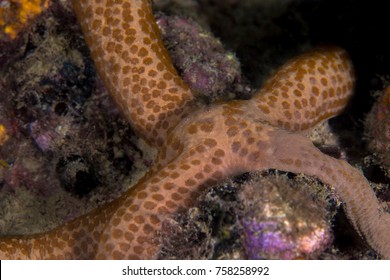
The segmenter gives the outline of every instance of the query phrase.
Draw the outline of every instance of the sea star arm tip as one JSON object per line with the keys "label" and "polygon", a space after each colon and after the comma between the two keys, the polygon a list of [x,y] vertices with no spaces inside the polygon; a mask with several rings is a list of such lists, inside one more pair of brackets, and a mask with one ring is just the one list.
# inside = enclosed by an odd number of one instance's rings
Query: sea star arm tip
{"label": "sea star arm tip", "polygon": [[331,46],[322,46],[306,52],[295,58],[289,61],[276,71],[267,81],[254,97],[257,107],[260,111],[262,118],[267,120],[273,125],[292,131],[300,131],[313,128],[315,125],[328,119],[340,113],[345,107],[353,93],[355,78],[353,66],[351,61],[346,51],[342,48]]}

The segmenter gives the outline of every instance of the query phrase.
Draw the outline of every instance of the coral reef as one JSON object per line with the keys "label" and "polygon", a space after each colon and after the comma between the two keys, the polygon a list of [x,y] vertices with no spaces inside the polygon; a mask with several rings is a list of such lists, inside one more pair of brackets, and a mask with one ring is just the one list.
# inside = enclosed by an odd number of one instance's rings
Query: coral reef
{"label": "coral reef", "polygon": [[266,177],[258,177],[251,180],[241,186],[240,197],[243,207],[240,221],[244,229],[244,233],[245,238],[244,242],[247,255],[250,259],[283,259],[316,258],[328,247],[332,240],[330,225],[324,203],[314,202],[313,198],[306,192],[298,189],[292,185],[292,181],[288,181],[287,177],[279,176],[270,176]]}
{"label": "coral reef", "polygon": [[[0,90],[1,99],[0,108],[0,123],[3,128],[0,155],[1,166],[0,173],[1,234],[26,234],[50,229],[113,199],[130,186],[147,168],[152,157],[141,151],[142,143],[136,138],[128,125],[122,121],[102,85],[96,82],[96,75],[93,64],[89,58],[73,14],[63,3],[53,3],[44,16],[30,22],[31,26],[22,32],[14,41],[5,43],[0,46],[0,53],[4,50],[4,61],[1,65]],[[112,112],[104,116],[99,115],[99,111]],[[113,181],[117,182],[116,187],[101,187],[107,185],[112,186]],[[6,52],[10,45],[15,53]],[[13,44],[21,38],[20,45]]]}
{"label": "coral reef", "polygon": [[32,20],[41,14],[44,10],[48,8],[50,0],[6,0],[0,2],[0,41],[8,39],[15,39],[19,32],[24,28],[29,25],[29,21]]}
{"label": "coral reef", "polygon": [[[102,186],[98,187],[98,191],[93,191],[87,195],[83,194],[80,202],[74,207],[79,209],[80,205],[89,204],[85,209],[92,208],[103,204],[106,199],[103,199],[104,194],[110,194],[114,189],[110,186],[115,186],[115,193],[119,193],[123,188],[117,182],[117,168],[128,175],[135,171],[131,166],[133,162],[134,166],[138,164],[150,166],[151,159],[145,158],[145,149],[143,147],[144,154],[136,155],[140,152],[135,145],[140,145],[129,130],[117,117],[115,109],[112,109],[113,106],[105,96],[105,92],[101,85],[93,80],[84,79],[87,77],[94,77],[93,67],[89,66],[87,71],[83,72],[84,67],[83,64],[70,59],[71,63],[58,62],[58,69],[62,69],[60,74],[56,74],[57,78],[50,74],[51,70],[42,75],[45,79],[39,77],[29,76],[27,80],[37,80],[40,82],[36,85],[26,82],[18,82],[5,83],[3,78],[0,87],[2,94],[12,92],[16,102],[13,106],[9,106],[6,101],[3,105],[8,106],[7,110],[2,106],[0,122],[4,128],[4,140],[5,146],[0,147],[0,164],[2,168],[0,173],[2,181],[2,204],[3,211],[1,215],[6,221],[9,213],[18,211],[17,207],[14,206],[3,208],[3,206],[7,204],[3,194],[12,187],[14,194],[19,194],[25,185],[38,190],[43,187],[39,180],[35,182],[19,182],[8,178],[27,179],[35,177],[42,172],[47,174],[48,166],[52,166],[52,170],[58,169],[58,162],[61,166],[69,160],[69,168],[73,170],[73,163],[80,167],[81,171],[86,169],[76,163],[91,163],[94,170],[92,173],[96,175],[96,170],[106,175],[98,174],[101,181],[101,185],[106,185],[108,188],[107,192],[102,192]],[[216,225],[209,221],[206,217],[210,212],[210,208],[216,207],[209,200],[204,204],[200,201],[201,206],[200,211],[204,211],[206,214],[199,213],[195,208],[189,211],[193,214],[185,215],[183,211],[176,217],[178,221],[168,218],[163,225],[163,229],[161,233],[163,236],[163,245],[160,257],[165,258],[187,258],[192,256],[196,258],[207,258],[211,257],[222,258],[243,258],[245,254],[241,253],[229,252],[229,242],[224,242],[222,240],[227,237],[229,228],[225,230],[222,236],[217,237],[210,231],[215,231]],[[276,42],[272,38],[271,43],[275,48],[267,46],[266,42],[268,38],[260,40],[260,45],[248,51],[248,45],[244,47],[238,43],[243,40],[238,40],[239,34],[243,34],[249,42],[251,38],[263,38],[253,34],[254,29],[249,22],[251,12],[256,13],[267,7],[263,5],[258,10],[256,4],[263,1],[248,1],[247,5],[251,10],[245,9],[226,17],[228,20],[233,19],[234,24],[239,24],[239,19],[235,16],[248,14],[244,18],[249,27],[252,32],[245,32],[234,26],[226,28],[230,24],[225,20],[221,21],[221,15],[212,14],[214,18],[209,17],[214,29],[217,20],[221,26],[224,26],[226,34],[230,34],[232,40],[235,36],[237,40],[232,44],[229,40],[223,40],[224,44],[231,46],[237,44],[240,46],[235,50],[239,55],[240,61],[244,61],[244,73],[251,79],[254,84],[260,83],[253,80],[256,73],[266,72],[274,66],[275,61],[282,60],[296,51],[291,51],[295,39],[299,38],[299,36],[293,35],[294,31],[288,35],[294,38],[283,41],[288,41],[287,48],[285,44]],[[34,148],[43,153],[46,158],[46,162],[42,161],[41,168],[36,169],[36,173],[32,174],[25,173],[26,167],[20,169],[20,164],[15,164],[8,156],[10,150],[14,149],[18,146],[22,146],[29,141],[20,141],[22,137],[17,137],[21,132],[24,136],[31,137],[28,149],[20,149],[20,156],[15,154],[15,158],[22,157],[24,150],[26,159],[31,158],[31,152]],[[359,149],[359,136],[354,136],[353,141],[349,144],[345,145],[343,136],[338,140],[335,146],[330,147],[322,146],[321,150],[336,156],[359,164],[360,159],[355,155],[351,154],[349,148]],[[0,49],[0,60],[10,64],[16,55],[27,57],[41,47],[35,39],[29,39],[22,48],[11,47],[16,53],[4,51],[10,45],[3,45]],[[358,243],[360,251],[351,254],[351,249],[341,254],[336,253],[333,247],[331,251],[325,252],[320,256],[317,251],[312,255],[306,255],[303,257],[336,258],[375,258],[374,254],[364,248],[364,243]],[[289,16],[278,15],[282,20],[275,21],[277,26],[279,24],[291,32],[289,27],[293,26],[288,24],[300,8],[296,6],[291,9]],[[247,98],[247,90],[242,91],[236,81],[232,84],[228,85],[228,93],[238,96]],[[33,29],[32,38],[38,33],[43,34],[49,38],[56,35],[58,31],[52,29],[50,33],[43,30],[51,30],[41,24],[40,28],[38,23],[39,28]],[[225,5],[239,8],[246,5],[241,5],[241,1],[209,1],[217,3],[218,8]],[[80,212],[70,212],[56,221],[57,225],[72,219],[86,210],[80,210]],[[74,89],[78,92],[77,97],[89,92],[92,95],[86,96],[84,100],[75,100],[69,95],[70,89]],[[1,223],[1,233],[18,233],[14,226],[7,228],[3,220]],[[99,155],[91,159],[88,155],[97,147],[90,144],[84,145],[87,143],[93,143],[94,141],[99,142],[98,147]],[[187,22],[190,27],[194,26],[192,21],[186,19],[175,17],[168,17],[162,16],[173,21],[178,20]],[[81,43],[76,49],[83,50],[80,54],[75,55],[79,58],[83,57],[84,61],[87,56],[84,48]],[[241,240],[239,234],[235,227],[229,241],[236,240]],[[51,227],[46,227],[42,226],[37,229],[28,229],[23,233],[28,233],[47,230]],[[194,249],[197,245],[199,250],[179,247],[184,242],[190,242]],[[62,174],[75,174],[60,168],[60,174],[54,172],[54,176],[58,181],[58,177]],[[335,122],[331,123],[331,127],[334,129],[334,123],[338,125],[345,122],[345,118],[341,117]],[[169,49],[170,42],[174,44],[178,42],[177,38],[168,38],[166,42]],[[61,24],[68,27],[77,34],[77,29],[74,28],[74,23]],[[358,84],[358,91],[362,91],[361,83],[367,75],[360,74],[360,87]],[[70,16],[67,13],[58,14],[53,18],[66,18]],[[10,70],[18,73],[22,73],[22,68],[13,66]],[[353,112],[356,102],[352,104],[352,118],[359,119],[358,115]],[[203,12],[207,11],[207,1],[201,1]],[[109,155],[108,160],[100,161],[95,159],[102,158],[103,154]],[[31,96],[26,99],[15,92],[29,92],[24,96]],[[65,182],[75,180],[74,176],[65,176]],[[60,85],[61,90],[57,91],[52,89],[56,83]],[[85,150],[89,152],[80,154],[80,146],[84,148],[90,146]],[[56,46],[66,43],[67,40],[60,40],[58,44],[50,44]],[[216,94],[225,98],[222,91],[217,93],[211,93],[211,97]],[[71,210],[72,206],[68,203],[61,207]],[[232,203],[231,207],[227,211],[234,208],[239,208],[238,204]],[[339,227],[344,228],[346,223],[334,223]],[[316,34],[324,34],[324,39],[327,35],[327,32],[312,32]],[[225,251],[225,256],[217,255],[220,250]],[[83,88],[83,85],[92,85],[92,90],[87,88]],[[354,122],[352,126],[350,123],[348,128],[357,129]],[[97,203],[91,203],[87,201],[91,199],[100,201]],[[37,212],[48,212],[53,211],[48,208]],[[36,72],[39,68],[33,68],[27,72]],[[49,183],[50,186],[60,185],[58,182]],[[212,4],[209,9],[215,12],[216,8]],[[262,21],[266,16],[267,12],[262,12]],[[228,192],[228,188],[221,188],[221,192]],[[221,73],[217,73],[216,78],[223,78]],[[31,165],[27,165],[27,171],[32,171]],[[355,57],[356,58],[358,71],[360,59]],[[267,58],[259,63],[258,57]],[[215,238],[221,240],[219,241],[210,241],[210,238]],[[237,242],[230,242],[234,246],[240,246]],[[190,33],[191,36],[197,36],[198,30],[194,33]],[[55,201],[63,201],[64,197],[62,196]],[[339,42],[336,38],[327,42]],[[318,144],[324,142],[324,138],[320,138]],[[182,1],[178,0],[172,2],[192,2],[194,1]],[[296,44],[301,48],[305,43],[300,43]],[[200,9],[199,4],[196,5],[197,13]],[[258,81],[264,79],[264,76],[260,75]],[[96,126],[98,127],[97,131],[90,130]],[[45,62],[46,58],[43,56],[40,60]],[[35,153],[34,157],[40,157],[39,153]],[[296,34],[307,34],[304,32],[296,32]],[[342,15],[341,18],[348,18],[349,16]],[[218,244],[214,248],[209,244]],[[336,131],[336,135],[341,136],[340,132]],[[291,50],[283,53],[284,49],[289,49]],[[220,83],[225,87],[226,81]],[[9,176],[11,170],[15,175]],[[268,30],[279,30],[273,27]],[[11,146],[9,139],[14,140]],[[49,113],[45,118],[41,115]],[[55,61],[54,57],[47,60]],[[95,112],[104,112],[104,114],[93,113]],[[48,192],[44,187],[41,191]],[[172,53],[173,61],[176,55]],[[42,83],[45,89],[42,93]],[[330,128],[326,126],[327,134]],[[211,253],[213,250],[218,252],[215,254]],[[61,54],[56,57],[62,57],[65,55]],[[216,213],[213,217],[218,220]],[[42,221],[42,217],[35,220]],[[215,30],[223,31],[224,30],[216,28]],[[258,22],[253,24],[258,27]],[[200,35],[205,31],[200,30]],[[325,248],[320,246],[320,251]],[[193,13],[193,7],[189,13]],[[248,36],[244,34],[252,34],[252,36]],[[131,139],[131,141],[127,141],[123,139]],[[340,238],[336,235],[336,241]],[[314,10],[309,8],[310,13]],[[106,145],[111,146],[108,150]],[[373,44],[369,46],[374,46],[379,44]],[[267,255],[271,257],[278,255]],[[334,135],[335,131],[333,129],[332,134]],[[165,1],[155,1],[163,3]],[[373,57],[375,52],[371,52]],[[66,145],[61,149],[61,145]],[[67,153],[67,148],[71,149]],[[101,170],[101,166],[106,167]],[[21,214],[18,218],[23,218]],[[357,234],[354,239],[358,239]],[[207,229],[208,225],[212,228]],[[270,34],[265,31],[264,34]],[[182,61],[181,58],[176,61]],[[351,248],[356,246],[352,244]],[[354,55],[355,48],[352,52]],[[126,159],[128,156],[131,160]],[[17,115],[15,119],[15,111]],[[228,8],[225,11],[229,12]],[[340,244],[337,242],[333,244]]]}
{"label": "coral reef", "polygon": [[240,93],[232,88],[234,86],[238,88],[246,89],[249,93],[248,86],[240,85],[242,79],[240,70],[239,63],[233,53],[225,51],[219,40],[203,29],[194,21],[176,16],[167,16],[161,15],[155,19],[162,33],[163,40],[167,42],[166,46],[180,75],[192,90],[210,102],[217,99],[226,98],[234,92],[244,96],[245,92]]}

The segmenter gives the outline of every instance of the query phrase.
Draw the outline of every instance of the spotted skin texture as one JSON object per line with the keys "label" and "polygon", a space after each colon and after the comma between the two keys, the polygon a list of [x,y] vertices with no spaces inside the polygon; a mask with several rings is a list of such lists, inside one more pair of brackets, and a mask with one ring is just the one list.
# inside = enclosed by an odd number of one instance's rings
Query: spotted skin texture
{"label": "spotted skin texture", "polygon": [[183,108],[188,108],[193,96],[187,85],[178,76],[166,49],[162,44],[160,33],[153,17],[150,3],[146,1],[122,1],[114,0],[91,1],[74,1],[74,8],[82,28],[93,59],[97,69],[111,95],[116,102],[124,116],[132,124],[139,135],[149,142],[161,145],[167,132],[177,124],[184,116]]}
{"label": "spotted skin texture", "polygon": [[340,113],[347,103],[353,89],[354,80],[350,78],[354,76],[348,55],[344,52],[337,51],[337,49],[328,48],[328,52],[309,51],[301,56],[299,60],[290,61],[274,74],[272,78],[268,80],[259,92],[256,105],[264,115],[262,119],[266,119],[271,123],[287,130],[295,131],[306,130],[314,125]]}
{"label": "spotted skin texture", "polygon": [[[74,2],[74,6],[99,72],[109,91],[135,130],[159,150],[155,164],[140,182],[113,202],[73,221],[49,232],[21,238],[11,237],[0,239],[0,259],[20,258],[53,259],[158,259],[164,231],[164,221],[176,213],[193,205],[200,193],[223,178],[247,172],[272,168],[314,176],[330,186],[344,203],[345,210],[351,222],[368,244],[385,258],[390,258],[390,215],[382,209],[368,182],[362,174],[346,162],[323,154],[301,133],[337,114],[343,109],[353,91],[354,77],[351,63],[345,51],[334,47],[312,50],[292,60],[275,72],[251,100],[237,100],[195,109],[192,105],[193,96],[175,72],[161,42],[151,13],[150,2],[142,0],[86,0]],[[138,59],[128,63],[123,58],[124,47],[114,46],[114,52],[107,44],[116,37],[127,32],[138,38],[127,42],[126,50],[137,47],[133,57]],[[126,17],[116,23],[113,14]],[[164,82],[166,86],[159,89],[159,82]],[[144,97],[154,91],[150,100]],[[170,96],[170,102],[164,99],[165,94]],[[152,61],[145,64],[145,59],[150,57]],[[111,33],[105,34],[105,28],[109,28]],[[177,89],[174,95],[170,88]],[[130,71],[123,71],[129,65]],[[157,75],[149,74],[153,70]]]}

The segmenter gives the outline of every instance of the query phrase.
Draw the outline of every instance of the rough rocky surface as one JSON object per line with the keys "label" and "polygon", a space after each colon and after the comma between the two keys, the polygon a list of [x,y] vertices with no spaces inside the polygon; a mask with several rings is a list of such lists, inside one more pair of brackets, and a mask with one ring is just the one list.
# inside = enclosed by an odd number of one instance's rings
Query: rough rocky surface
{"label": "rough rocky surface", "polygon": [[[24,234],[48,230],[112,199],[136,182],[154,160],[153,151],[135,137],[129,126],[121,118],[97,76],[68,1],[53,1],[47,12],[30,22],[30,26],[14,39],[0,42],[0,234]],[[361,169],[381,198],[388,201],[390,196],[388,165],[381,164],[381,151],[369,149],[367,131],[372,131],[373,121],[364,121],[368,113],[377,107],[390,109],[375,92],[384,91],[389,79],[389,44],[386,38],[386,15],[381,1],[365,4],[361,1],[308,1],[300,0],[278,1],[262,0],[230,1],[210,0],[157,0],[154,6],[160,18],[185,22],[190,31],[185,34],[197,42],[200,33],[209,35],[214,45],[219,39],[217,63],[228,57],[232,63],[205,69],[214,73],[218,83],[212,88],[206,79],[200,79],[200,85],[206,85],[205,95],[212,95],[211,99],[226,98],[247,98],[278,65],[301,51],[320,44],[340,45],[350,53],[356,68],[358,80],[355,96],[345,113],[317,129],[310,137],[323,151],[335,157],[343,158]],[[170,234],[161,258],[247,258],[245,231],[241,221],[245,211],[242,207],[244,195],[238,190],[259,174],[244,174],[212,189],[199,199],[199,207],[191,209],[166,225]],[[335,197],[315,180],[290,174],[281,174],[291,181],[293,187],[309,193],[319,212],[327,209],[323,219],[333,242],[324,242],[320,251],[302,257],[326,259],[371,259],[377,257],[357,235],[349,224]],[[180,34],[171,34],[168,29],[164,40],[180,72],[187,73],[189,63],[176,53],[180,47]],[[190,66],[203,70],[199,53]],[[232,71],[231,79],[221,79],[228,69]],[[388,153],[389,144],[385,142],[379,148]],[[179,247],[189,241],[192,249]],[[274,170],[260,176],[274,176]],[[381,122],[390,122],[386,114]],[[216,56],[211,50],[207,55]]]}

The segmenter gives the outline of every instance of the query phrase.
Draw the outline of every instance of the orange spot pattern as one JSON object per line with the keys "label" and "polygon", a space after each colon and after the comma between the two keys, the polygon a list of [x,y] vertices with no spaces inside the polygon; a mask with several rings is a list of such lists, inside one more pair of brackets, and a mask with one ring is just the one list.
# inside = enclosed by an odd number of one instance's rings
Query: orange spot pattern
{"label": "orange spot pattern", "polygon": [[167,132],[174,127],[184,116],[183,108],[187,108],[193,96],[185,83],[179,78],[167,52],[161,42],[160,34],[152,13],[150,3],[146,1],[81,1],[74,4],[75,11],[79,18],[87,42],[99,73],[112,97],[120,108],[125,118],[132,123],[139,135],[150,143],[162,144]]}
{"label": "orange spot pattern", "polygon": [[271,124],[276,125],[285,129],[296,131],[305,130],[341,112],[347,103],[353,91],[354,82],[354,78],[353,70],[346,52],[340,49],[333,47],[329,47],[322,51],[314,50],[307,52],[296,59],[287,63],[280,69],[276,71],[257,94],[257,106],[265,116],[263,118],[268,120]]}
{"label": "orange spot pattern", "polygon": [[24,237],[9,237],[0,239],[0,259],[20,258],[55,259],[145,259],[158,258],[162,242],[160,238],[164,220],[183,208],[191,207],[200,193],[223,178],[246,172],[272,168],[314,176],[333,187],[344,203],[347,215],[356,229],[376,251],[386,258],[390,258],[390,215],[382,209],[368,182],[360,172],[344,161],[335,159],[321,153],[300,131],[308,129],[340,112],[345,105],[353,90],[354,76],[351,63],[345,51],[339,48],[324,48],[310,51],[288,62],[275,73],[251,100],[231,101],[204,108],[192,106],[193,95],[176,73],[162,44],[151,10],[150,0],[74,0],[74,7],[99,72],[108,90],[117,102],[123,113],[140,135],[158,148],[159,154],[150,172],[135,186],[115,201],[50,232]]}

